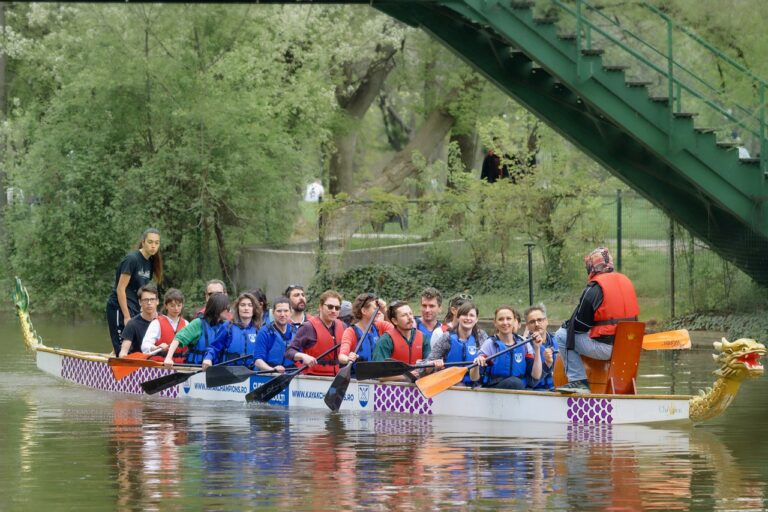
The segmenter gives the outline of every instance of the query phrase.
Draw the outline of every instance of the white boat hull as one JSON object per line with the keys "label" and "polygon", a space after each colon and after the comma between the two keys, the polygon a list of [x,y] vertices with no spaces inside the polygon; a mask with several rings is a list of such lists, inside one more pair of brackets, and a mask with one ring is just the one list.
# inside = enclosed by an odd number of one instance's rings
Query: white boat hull
{"label": "white boat hull", "polygon": [[[350,383],[341,409],[352,411],[397,413],[415,415],[434,415],[508,421],[572,424],[643,424],[677,422],[689,422],[689,396],[629,395],[581,395],[573,396],[545,392],[452,388],[431,399],[425,399],[414,385],[403,383],[380,383],[373,381],[354,381]],[[141,383],[167,374],[171,371],[160,368],[140,368],[124,379],[115,380],[105,357],[96,354],[37,347],[37,365],[43,371],[59,378],[96,389],[121,393],[142,394]],[[155,396],[179,399],[196,399],[212,401],[244,401],[244,395],[272,377],[255,376],[241,383],[217,388],[206,388],[204,373],[193,376],[184,383],[164,391]],[[329,377],[300,376],[293,379],[289,387],[268,403],[276,406],[328,410],[323,400],[331,381]]]}

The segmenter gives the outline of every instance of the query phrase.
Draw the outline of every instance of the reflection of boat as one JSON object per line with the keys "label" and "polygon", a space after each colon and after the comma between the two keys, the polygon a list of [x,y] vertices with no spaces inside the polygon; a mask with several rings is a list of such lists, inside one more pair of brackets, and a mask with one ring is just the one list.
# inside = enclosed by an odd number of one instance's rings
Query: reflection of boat
{"label": "reflection of boat", "polygon": [[[399,383],[351,382],[342,406],[347,410],[394,412],[416,415],[439,415],[498,420],[555,423],[618,424],[700,421],[717,416],[731,403],[743,379],[762,375],[763,369],[758,360],[766,348],[752,340],[739,340],[733,343],[717,343],[719,369],[716,373],[719,377],[712,390],[697,397],[682,395],[605,395],[595,394],[571,396],[545,392],[467,389],[459,387],[452,388],[431,399],[424,398],[413,385]],[[169,370],[158,368],[140,368],[128,377],[118,381],[111,375],[106,355],[46,347],[36,334],[28,314],[28,294],[17,278],[15,300],[25,342],[30,349],[36,351],[38,367],[45,372],[69,381],[108,391],[141,394],[140,383],[168,374]],[[240,384],[211,388],[206,388],[204,374],[197,374],[182,384],[164,391],[159,395],[174,398],[195,398],[215,401],[228,400],[243,401],[243,395],[270,379],[256,376]],[[269,402],[281,406],[326,409],[323,399],[330,383],[330,378],[307,376],[294,378],[289,387]]]}

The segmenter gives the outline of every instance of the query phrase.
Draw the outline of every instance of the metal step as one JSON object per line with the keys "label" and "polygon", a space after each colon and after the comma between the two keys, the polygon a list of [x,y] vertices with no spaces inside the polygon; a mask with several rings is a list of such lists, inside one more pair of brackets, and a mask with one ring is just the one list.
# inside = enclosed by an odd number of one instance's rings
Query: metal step
{"label": "metal step", "polygon": [[682,112],[674,112],[673,115],[675,118],[686,119],[691,119],[696,116],[698,115],[698,113]]}
{"label": "metal step", "polygon": [[608,72],[618,72],[625,71],[631,68],[627,65],[605,65],[604,64],[603,69]]}
{"label": "metal step", "polygon": [[582,49],[581,51],[582,55],[587,56],[601,56],[605,53],[604,49],[595,48],[593,49]]}
{"label": "metal step", "polygon": [[668,104],[669,102],[669,98],[665,96],[651,96],[650,95],[649,100],[655,103],[663,103]]}
{"label": "metal step", "polygon": [[649,81],[635,80],[629,80],[624,83],[628,86],[632,88],[645,87],[652,85],[653,82]]}

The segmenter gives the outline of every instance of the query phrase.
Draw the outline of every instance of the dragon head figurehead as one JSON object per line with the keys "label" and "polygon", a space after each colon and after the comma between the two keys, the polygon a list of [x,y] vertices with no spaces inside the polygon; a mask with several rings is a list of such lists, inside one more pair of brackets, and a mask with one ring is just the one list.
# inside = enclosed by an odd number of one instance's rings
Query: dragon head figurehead
{"label": "dragon head figurehead", "polygon": [[719,342],[714,342],[714,348],[718,353],[713,355],[714,360],[721,366],[714,373],[720,377],[741,380],[758,377],[764,374],[764,368],[760,361],[760,357],[766,354],[766,349],[764,345],[752,339],[742,338],[730,343],[724,338]]}
{"label": "dragon head figurehead", "polygon": [[759,358],[767,352],[764,345],[752,339],[743,338],[729,343],[724,337],[722,341],[713,343],[717,353],[713,355],[714,360],[719,364],[719,368],[713,373],[719,377],[712,387],[704,391],[700,391],[698,396],[692,397],[689,402],[689,416],[692,421],[697,422],[713,418],[722,413],[734,399],[741,385],[744,380],[759,377],[765,372]]}

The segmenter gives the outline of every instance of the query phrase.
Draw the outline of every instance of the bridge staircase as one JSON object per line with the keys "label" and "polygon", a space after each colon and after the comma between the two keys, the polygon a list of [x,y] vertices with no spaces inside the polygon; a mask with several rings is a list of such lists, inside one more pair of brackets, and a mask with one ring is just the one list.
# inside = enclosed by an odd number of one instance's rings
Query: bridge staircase
{"label": "bridge staircase", "polygon": [[[523,0],[442,0],[426,1],[372,0],[373,7],[430,33],[500,88],[710,246],[761,284],[768,284],[768,211],[766,207],[768,162],[765,123],[765,83],[725,55],[651,5],[640,2],[638,7],[646,9],[643,20],[660,19],[660,30],[631,30],[626,22],[631,13],[611,13],[584,0],[550,0],[545,9]],[[749,107],[726,102],[722,86],[708,76],[708,70],[717,70],[721,81],[723,70],[754,99]],[[733,132],[759,147],[759,158],[739,158],[739,143],[733,139]],[[689,55],[699,55],[692,61],[684,60]],[[686,45],[687,51],[679,51],[680,44]]]}

